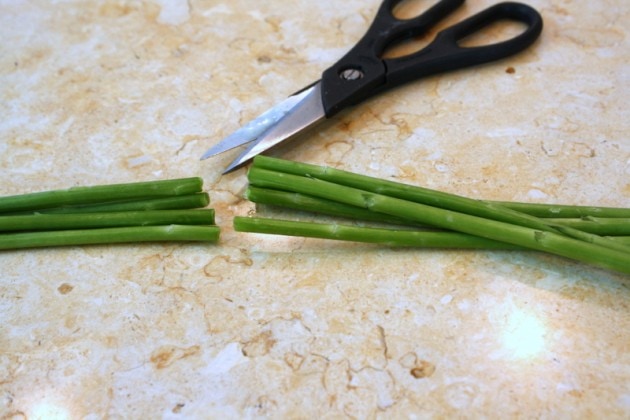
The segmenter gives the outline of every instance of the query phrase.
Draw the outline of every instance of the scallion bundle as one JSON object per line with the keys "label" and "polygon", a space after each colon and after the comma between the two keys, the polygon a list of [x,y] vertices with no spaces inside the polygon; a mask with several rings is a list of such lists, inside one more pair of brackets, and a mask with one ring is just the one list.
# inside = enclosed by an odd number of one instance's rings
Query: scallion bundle
{"label": "scallion bundle", "polygon": [[336,169],[262,156],[257,156],[248,173],[249,187],[245,195],[254,202],[279,205],[299,210],[357,219],[382,222],[391,226],[384,228],[363,227],[333,223],[321,223],[263,219],[256,217],[235,217],[234,230],[241,231],[380,243],[392,246],[410,246],[440,248],[529,249],[554,254],[630,275],[630,209],[617,208],[514,203],[478,200],[442,192],[361,175]]}
{"label": "scallion bundle", "polygon": [[168,180],[76,187],[66,189],[0,197],[0,250],[58,246],[142,242],[190,241],[218,242],[219,228],[215,225],[213,209],[205,208],[209,203],[209,195],[202,191],[202,178],[193,177]]}

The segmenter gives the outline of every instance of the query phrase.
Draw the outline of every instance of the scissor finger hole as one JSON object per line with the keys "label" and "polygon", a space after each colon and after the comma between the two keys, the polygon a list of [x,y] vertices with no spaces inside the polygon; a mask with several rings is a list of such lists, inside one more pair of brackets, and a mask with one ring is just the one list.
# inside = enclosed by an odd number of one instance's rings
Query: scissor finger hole
{"label": "scissor finger hole", "polygon": [[501,19],[484,26],[472,33],[457,41],[457,43],[460,47],[469,48],[490,45],[509,40],[514,38],[526,31],[528,27],[524,23],[508,19]]}
{"label": "scissor finger hole", "polygon": [[395,4],[391,11],[392,15],[397,19],[404,20],[409,20],[419,16],[428,10],[432,6],[437,2],[434,0],[402,0]]}
{"label": "scissor finger hole", "polygon": [[[421,50],[431,42],[438,31],[447,26],[457,19],[458,13],[453,13],[448,16],[438,19],[422,31],[415,31],[419,35],[412,35],[413,31],[409,31],[409,34],[392,42],[386,46],[379,58],[388,59],[398,58],[410,55]],[[390,12],[394,18],[400,21],[412,21],[428,12],[438,4],[440,0],[404,0],[398,1],[394,0],[394,5]]]}

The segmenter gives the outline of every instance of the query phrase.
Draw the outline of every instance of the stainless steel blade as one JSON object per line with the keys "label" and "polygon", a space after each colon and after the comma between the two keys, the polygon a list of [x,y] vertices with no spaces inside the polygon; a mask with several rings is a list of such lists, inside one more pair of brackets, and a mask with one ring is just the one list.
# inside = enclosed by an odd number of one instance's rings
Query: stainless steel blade
{"label": "stainless steel blade", "polygon": [[243,126],[206,151],[200,159],[203,160],[255,140],[264,132],[274,125],[296,106],[308,94],[308,89],[298,93],[287,98]]}
{"label": "stainless steel blade", "polygon": [[305,95],[304,99],[299,103],[274,125],[265,132],[225,169],[224,174],[233,171],[257,155],[285,140],[292,137],[325,118],[325,112],[321,97],[321,83],[317,82],[316,84],[304,91]]}

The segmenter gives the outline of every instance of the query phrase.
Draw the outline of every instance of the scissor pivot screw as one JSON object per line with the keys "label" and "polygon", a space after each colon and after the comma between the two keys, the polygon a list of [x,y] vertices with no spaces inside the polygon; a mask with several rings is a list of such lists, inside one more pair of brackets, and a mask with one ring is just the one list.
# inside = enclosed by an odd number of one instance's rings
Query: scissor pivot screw
{"label": "scissor pivot screw", "polygon": [[340,76],[342,79],[350,81],[361,79],[364,75],[364,74],[360,69],[354,68],[349,68],[342,71],[341,70]]}

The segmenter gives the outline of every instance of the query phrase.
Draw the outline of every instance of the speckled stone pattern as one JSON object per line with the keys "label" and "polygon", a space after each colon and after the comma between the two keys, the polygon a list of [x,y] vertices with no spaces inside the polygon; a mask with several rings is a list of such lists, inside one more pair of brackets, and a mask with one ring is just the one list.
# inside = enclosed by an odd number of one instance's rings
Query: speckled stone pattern
{"label": "speckled stone pattern", "polygon": [[[0,0],[0,194],[7,195],[75,186],[193,176],[203,177],[223,233],[219,245],[158,244],[72,247],[0,253],[0,417],[9,419],[122,418],[630,418],[630,279],[556,257],[527,252],[413,250],[319,240],[234,233],[231,217],[255,211],[255,206],[241,197],[247,182],[244,169],[221,177],[234,152],[200,162],[201,153],[252,117],[314,80],[364,33],[378,6],[378,0],[329,1],[179,0]],[[272,155],[340,168],[483,199],[630,206],[630,3],[626,0],[525,0],[544,15],[543,37],[528,51],[498,63],[424,79],[360,104],[293,142],[276,148]],[[494,3],[489,0],[468,0],[442,27]],[[503,30],[498,26],[485,35],[491,39]],[[280,215],[276,210],[260,208],[262,215]]]}

